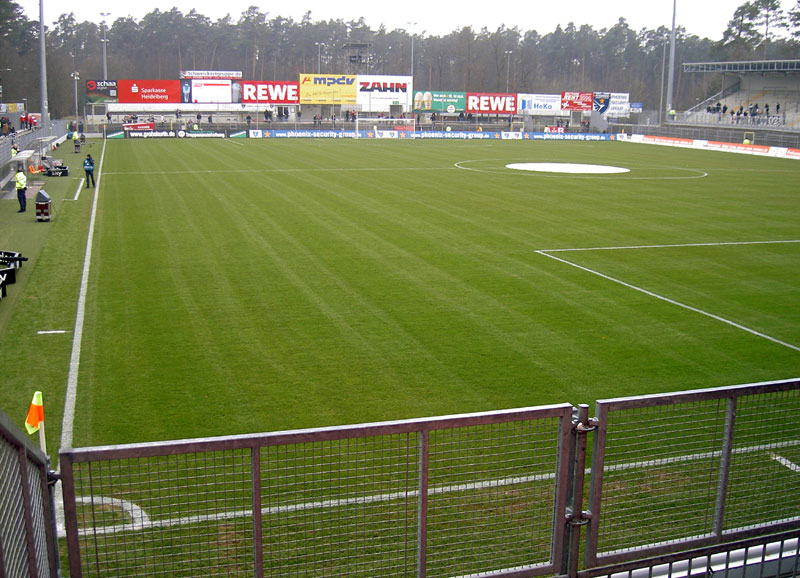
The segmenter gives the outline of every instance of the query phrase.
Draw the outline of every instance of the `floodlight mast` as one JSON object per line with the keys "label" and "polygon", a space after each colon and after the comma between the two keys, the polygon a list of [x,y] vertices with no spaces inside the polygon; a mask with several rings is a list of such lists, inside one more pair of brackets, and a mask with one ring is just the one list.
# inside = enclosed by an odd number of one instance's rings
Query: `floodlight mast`
{"label": "floodlight mast", "polygon": [[48,109],[48,100],[46,64],[46,48],[45,37],[44,14],[44,0],[40,0],[39,5],[39,33],[40,55],[40,93],[42,124],[47,130],[47,135],[50,136],[51,132],[50,121]]}
{"label": "floodlight mast", "polygon": [[666,108],[668,112],[672,112],[674,104],[673,101],[674,77],[675,56],[676,42],[676,6],[677,0],[673,0],[673,12],[670,45],[669,70],[668,75],[667,102]]}
{"label": "floodlight mast", "polygon": [[102,22],[103,34],[101,41],[103,49],[102,51],[103,67],[103,80],[107,80],[107,46],[108,40],[106,34],[107,29],[105,19],[107,17],[112,13],[109,12],[101,12],[100,14],[103,18]]}

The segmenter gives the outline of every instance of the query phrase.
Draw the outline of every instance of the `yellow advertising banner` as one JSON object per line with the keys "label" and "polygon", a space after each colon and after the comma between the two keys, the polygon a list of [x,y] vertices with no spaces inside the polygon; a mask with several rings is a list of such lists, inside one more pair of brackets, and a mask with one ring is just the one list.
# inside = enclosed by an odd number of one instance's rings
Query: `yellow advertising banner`
{"label": "yellow advertising banner", "polygon": [[304,74],[299,76],[300,104],[347,105],[355,105],[357,101],[357,88],[356,75],[312,74]]}

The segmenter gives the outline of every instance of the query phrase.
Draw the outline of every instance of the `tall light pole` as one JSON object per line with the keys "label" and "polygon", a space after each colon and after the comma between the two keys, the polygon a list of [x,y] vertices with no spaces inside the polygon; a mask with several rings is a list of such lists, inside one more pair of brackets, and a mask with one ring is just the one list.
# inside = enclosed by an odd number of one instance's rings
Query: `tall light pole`
{"label": "tall light pole", "polygon": [[514,52],[510,50],[506,50],[505,53],[507,60],[507,70],[506,89],[506,93],[510,92],[509,91],[510,71],[510,58],[513,53]]}
{"label": "tall light pole", "polygon": [[673,13],[671,35],[668,79],[667,98],[667,111],[672,111],[674,106],[673,99],[674,75],[675,56],[676,34],[676,4],[677,0],[673,0]]}
{"label": "tall light pole", "polygon": [[46,128],[48,137],[51,133],[47,84],[46,51],[46,43],[44,19],[44,0],[39,0],[39,34],[40,56],[40,92],[42,128]]}
{"label": "tall light pole", "polygon": [[78,71],[75,71],[70,74],[74,81],[74,91],[75,107],[76,127],[77,129],[79,119],[78,98],[78,93],[77,86],[80,79]]}
{"label": "tall light pole", "polygon": [[107,46],[108,40],[106,36],[106,27],[105,18],[112,14],[108,12],[104,12],[99,14],[104,18],[101,23],[103,31],[101,42],[103,47],[102,53],[103,61],[103,80],[107,80]]}
{"label": "tall light pole", "polygon": [[320,42],[315,42],[315,44],[318,48],[318,61],[317,74],[321,74],[321,49],[322,43]]}
{"label": "tall light pole", "polygon": [[414,68],[414,48],[415,34],[414,29],[418,22],[406,22],[411,28],[411,61],[410,74],[412,78],[412,82],[413,84]]}

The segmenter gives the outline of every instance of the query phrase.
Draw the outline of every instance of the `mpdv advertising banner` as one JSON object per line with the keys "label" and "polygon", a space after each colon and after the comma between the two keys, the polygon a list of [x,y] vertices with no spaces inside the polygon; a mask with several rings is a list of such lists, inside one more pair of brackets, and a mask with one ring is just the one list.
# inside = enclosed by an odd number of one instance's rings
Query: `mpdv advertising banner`
{"label": "mpdv advertising banner", "polygon": [[344,105],[357,105],[357,75],[308,74],[304,74],[299,77],[300,97],[300,103],[305,104]]}

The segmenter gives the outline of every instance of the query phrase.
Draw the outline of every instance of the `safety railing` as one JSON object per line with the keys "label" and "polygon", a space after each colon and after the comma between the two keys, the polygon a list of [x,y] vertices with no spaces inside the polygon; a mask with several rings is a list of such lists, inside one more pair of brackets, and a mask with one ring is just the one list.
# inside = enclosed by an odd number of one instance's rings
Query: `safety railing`
{"label": "safety railing", "polygon": [[171,576],[492,577],[563,576],[586,578],[616,574],[630,578],[729,575],[733,577],[797,575],[800,522],[800,437],[795,426],[800,407],[800,379],[596,402],[594,419],[586,406],[559,405],[456,416],[264,434],[92,448],[62,449],[61,460],[70,576]]}
{"label": "safety railing", "polygon": [[47,457],[0,411],[0,578],[30,577],[35,578],[56,577],[60,573],[55,545],[56,539],[52,514],[53,510],[49,483]]}

